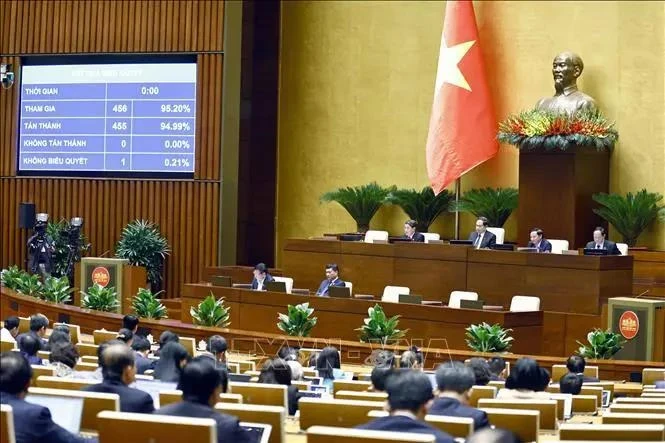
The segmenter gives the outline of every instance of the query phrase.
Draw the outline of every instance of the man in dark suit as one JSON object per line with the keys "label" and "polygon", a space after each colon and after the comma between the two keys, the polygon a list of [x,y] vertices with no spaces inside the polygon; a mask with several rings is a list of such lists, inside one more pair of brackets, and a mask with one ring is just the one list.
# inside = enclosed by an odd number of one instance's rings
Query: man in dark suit
{"label": "man in dark suit", "polygon": [[77,443],[88,442],[92,440],[85,440],[54,423],[49,408],[30,403],[25,400],[32,376],[32,369],[27,361],[17,352],[10,351],[0,354],[0,403],[12,406],[16,443]]}
{"label": "man in dark suit", "polygon": [[577,355],[573,355],[567,360],[566,365],[569,372],[576,375],[582,377],[583,382],[590,383],[595,382],[599,382],[599,378],[585,376],[584,373],[586,363],[584,358]]}
{"label": "man in dark suit", "polygon": [[339,270],[338,265],[333,263],[334,264],[327,264],[325,270],[326,275],[326,279],[322,281],[315,295],[322,296],[329,296],[329,288],[332,286],[345,287],[345,282],[338,278]]}
{"label": "man in dark suit", "polygon": [[427,434],[435,436],[436,443],[453,443],[454,441],[452,437],[423,421],[428,407],[433,397],[432,386],[428,377],[420,371],[404,370],[387,377],[386,388],[388,394],[389,416],[376,419],[356,428],[360,429]]}
{"label": "man in dark suit", "polygon": [[471,389],[475,382],[475,376],[473,370],[460,362],[444,362],[437,370],[435,375],[439,392],[438,397],[433,402],[429,410],[429,414],[472,418],[474,422],[474,431],[489,426],[489,421],[486,412],[468,406],[468,402]]}
{"label": "man in dark suit", "polygon": [[606,239],[606,230],[602,227],[596,227],[593,233],[593,241],[586,244],[586,249],[603,249],[607,250],[609,255],[622,255],[615,243]]}
{"label": "man in dark suit", "polygon": [[423,234],[416,231],[417,223],[415,220],[407,220],[404,225],[404,234],[403,238],[408,239],[414,242],[424,242],[425,238]]}
{"label": "man in dark suit", "polygon": [[488,219],[484,217],[480,217],[476,220],[475,231],[470,234],[469,238],[473,243],[473,247],[476,249],[481,249],[490,248],[491,246],[496,244],[496,237],[493,233],[488,231],[487,228],[489,225]]}
{"label": "man in dark suit", "polygon": [[218,402],[219,396],[223,391],[223,378],[226,373],[215,369],[214,365],[210,359],[205,357],[195,357],[183,368],[178,387],[183,393],[183,401],[166,406],[156,411],[155,414],[196,418],[212,418],[217,424],[217,439],[218,443],[227,442],[250,442],[250,434],[239,426],[239,421],[236,417],[218,412],[214,409],[214,405]]}
{"label": "man in dark suit", "polygon": [[541,253],[551,253],[552,249],[551,243],[544,238],[544,233],[542,229],[535,227],[530,231],[530,240],[527,246],[531,248],[535,248]]}
{"label": "man in dark suit", "polygon": [[148,357],[151,347],[150,342],[144,337],[140,335],[135,335],[131,347],[135,354],[136,374],[144,374],[146,370],[154,370],[156,362]]}
{"label": "man in dark suit", "polygon": [[493,357],[488,360],[491,374],[490,377],[490,381],[504,381],[506,376],[506,367],[505,360],[500,357]]}
{"label": "man in dark suit", "polygon": [[264,286],[265,283],[275,281],[268,271],[268,267],[263,263],[258,263],[255,267],[253,271],[253,279],[251,288],[254,290],[267,290]]}
{"label": "man in dark suit", "polygon": [[120,408],[121,412],[151,413],[155,410],[152,398],[148,393],[128,386],[130,384],[135,381],[136,370],[134,353],[127,345],[119,341],[108,345],[101,355],[100,364],[102,368],[103,382],[83,388],[84,391],[118,394],[120,399]]}
{"label": "man in dark suit", "polygon": [[33,336],[39,344],[39,350],[47,350],[48,345],[48,341],[44,339],[45,334],[47,329],[49,325],[49,321],[47,317],[42,314],[35,314],[30,317],[30,328],[29,332],[17,335],[16,340],[19,344],[23,336],[29,335]]}

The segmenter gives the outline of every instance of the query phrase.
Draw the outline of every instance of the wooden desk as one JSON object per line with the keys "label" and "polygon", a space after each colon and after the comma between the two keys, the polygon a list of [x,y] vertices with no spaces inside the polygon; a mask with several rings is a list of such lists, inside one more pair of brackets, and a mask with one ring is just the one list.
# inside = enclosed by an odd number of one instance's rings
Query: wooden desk
{"label": "wooden desk", "polygon": [[311,336],[328,339],[358,340],[358,333],[355,329],[361,327],[368,309],[379,302],[388,316],[401,315],[400,329],[409,329],[406,338],[421,343],[422,347],[455,348],[465,348],[465,328],[472,324],[486,322],[491,324],[498,323],[513,330],[514,343],[513,352],[535,354],[541,353],[543,312],[516,312],[457,309],[440,306],[388,303],[373,301],[296,295],[274,292],[208,286],[201,284],[189,284],[184,286],[182,294],[182,322],[191,324],[190,307],[195,306],[212,292],[216,298],[224,297],[227,305],[231,307],[230,319],[233,328],[270,333],[280,332],[276,326],[278,314],[286,312],[286,306],[307,302],[314,308],[318,322]]}

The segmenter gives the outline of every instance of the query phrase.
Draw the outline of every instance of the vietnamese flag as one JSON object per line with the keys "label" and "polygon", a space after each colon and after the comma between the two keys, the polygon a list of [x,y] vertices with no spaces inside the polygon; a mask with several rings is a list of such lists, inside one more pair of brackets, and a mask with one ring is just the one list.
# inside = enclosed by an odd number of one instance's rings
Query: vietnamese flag
{"label": "vietnamese flag", "polygon": [[446,4],[444,25],[439,57],[434,99],[430,121],[426,150],[428,176],[435,194],[440,193],[451,183],[476,166],[497,154],[499,145],[496,140],[497,126],[488,86],[485,75],[472,2],[468,0],[460,1],[448,0]]}

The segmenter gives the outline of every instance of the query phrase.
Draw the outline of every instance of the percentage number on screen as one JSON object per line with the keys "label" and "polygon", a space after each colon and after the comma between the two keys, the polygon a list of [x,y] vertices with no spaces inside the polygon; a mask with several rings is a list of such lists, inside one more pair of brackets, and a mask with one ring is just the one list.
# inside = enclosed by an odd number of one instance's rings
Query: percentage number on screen
{"label": "percentage number on screen", "polygon": [[162,104],[160,107],[162,113],[191,113],[191,106],[188,104]]}
{"label": "percentage number on screen", "polygon": [[181,131],[185,130],[189,131],[191,128],[191,126],[189,122],[161,122],[160,125],[160,130],[163,131]]}
{"label": "percentage number on screen", "polygon": [[185,158],[165,158],[164,161],[164,166],[167,167],[171,167],[175,168],[182,167],[190,167],[190,160]]}
{"label": "percentage number on screen", "polygon": [[189,140],[175,139],[173,140],[165,140],[164,143],[164,147],[167,149],[190,149],[191,145]]}

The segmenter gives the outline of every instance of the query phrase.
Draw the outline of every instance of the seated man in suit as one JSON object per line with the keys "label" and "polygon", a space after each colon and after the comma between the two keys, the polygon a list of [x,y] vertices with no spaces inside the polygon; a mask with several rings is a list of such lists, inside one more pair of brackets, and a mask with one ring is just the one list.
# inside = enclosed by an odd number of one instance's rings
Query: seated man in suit
{"label": "seated man in suit", "polygon": [[117,340],[107,342],[108,346],[103,350],[99,362],[102,369],[103,378],[103,382],[98,384],[87,386],[81,390],[91,392],[114,393],[119,395],[120,401],[120,409],[122,412],[151,413],[154,411],[154,404],[151,396],[146,392],[127,386],[135,381],[136,370],[134,353],[128,346],[121,341]]}
{"label": "seated man in suit", "polygon": [[533,248],[537,248],[538,252],[545,253],[551,253],[552,249],[551,243],[544,238],[544,233],[542,229],[535,227],[530,231],[530,240],[527,247]]}
{"label": "seated man in suit", "polygon": [[586,363],[584,358],[577,355],[573,355],[567,360],[566,365],[569,372],[582,377],[583,381],[588,383],[595,382],[599,382],[599,378],[585,376],[584,373]]}
{"label": "seated man in suit", "polygon": [[491,246],[496,244],[496,237],[493,233],[488,231],[487,228],[489,225],[488,219],[485,217],[480,217],[476,220],[475,231],[470,234],[469,240],[473,241],[473,248],[478,249],[490,248]]}
{"label": "seated man in suit", "polygon": [[268,267],[263,263],[258,263],[255,267],[253,271],[253,279],[251,289],[254,290],[266,290],[264,283],[275,281],[268,271]]}
{"label": "seated man in suit", "polygon": [[493,357],[488,360],[491,374],[490,377],[490,381],[504,381],[506,376],[506,367],[505,360],[500,357]]}
{"label": "seated man in suit", "polygon": [[622,255],[615,243],[606,239],[606,230],[602,227],[596,227],[593,233],[593,241],[587,243],[586,249],[603,249],[607,250],[609,255]]}
{"label": "seated man in suit", "polygon": [[572,373],[568,373],[560,378],[559,383],[560,389],[560,393],[565,394],[579,395],[583,384],[582,378],[578,375]]}
{"label": "seated man in suit", "polygon": [[315,295],[322,296],[329,296],[329,288],[332,286],[345,287],[345,282],[338,278],[339,273],[339,269],[338,265],[333,263],[334,264],[327,264],[325,269],[326,279],[322,281]]}
{"label": "seated man in suit", "polygon": [[475,381],[475,376],[473,370],[460,362],[444,362],[437,370],[435,375],[439,392],[438,396],[433,402],[429,410],[429,414],[472,418],[474,422],[474,431],[489,426],[489,421],[486,412],[468,406],[468,402],[471,389],[474,385]]}
{"label": "seated man in suit", "polygon": [[42,359],[37,355],[40,348],[40,340],[39,338],[29,334],[23,334],[20,338],[18,342],[18,347],[21,354],[27,360],[30,365],[42,365]]}
{"label": "seated man in suit", "polygon": [[128,329],[134,334],[136,334],[138,330],[139,321],[140,321],[138,317],[133,315],[126,315],[123,317],[122,324],[122,328],[120,329]]}
{"label": "seated man in suit", "polygon": [[154,414],[198,418],[212,418],[217,424],[217,439],[218,443],[227,442],[248,442],[250,434],[239,426],[239,421],[236,417],[218,412],[214,409],[214,405],[219,401],[219,396],[223,391],[223,384],[226,377],[226,372],[216,370],[211,360],[205,357],[195,357],[183,369],[179,383],[178,388],[183,394],[181,402],[171,404],[157,410]]}
{"label": "seated man in suit", "polygon": [[403,238],[408,239],[414,242],[424,242],[425,238],[423,234],[416,231],[417,223],[415,220],[407,220],[404,225],[404,234]]}
{"label": "seated man in suit", "polygon": [[427,375],[419,371],[403,370],[390,376],[387,380],[387,385],[389,416],[378,418],[358,427],[360,429],[427,434],[434,436],[436,443],[454,443],[453,437],[424,422],[424,417],[433,397],[432,386]]}
{"label": "seated man in suit", "polygon": [[49,409],[26,401],[25,400],[32,376],[32,369],[27,361],[18,352],[11,351],[0,354],[0,403],[10,405],[13,411],[14,430],[17,443],[73,443],[88,442],[97,440],[85,440],[54,423]]}
{"label": "seated man in suit", "polygon": [[47,329],[49,325],[49,320],[45,315],[41,314],[35,314],[30,317],[30,328],[29,332],[18,335],[16,339],[17,343],[19,343],[23,336],[29,335],[33,336],[39,344],[39,350],[47,350],[48,345],[48,341],[44,337]]}
{"label": "seated man in suit", "polygon": [[228,347],[227,342],[225,338],[219,335],[214,335],[209,338],[207,346],[207,351],[199,354],[200,355],[209,358],[214,364],[217,369],[227,370],[226,357],[226,352]]}
{"label": "seated man in suit", "polygon": [[144,374],[148,370],[154,370],[156,362],[148,357],[151,349],[151,345],[147,338],[140,335],[135,335],[132,342],[131,347],[135,354],[136,370],[137,374]]}

